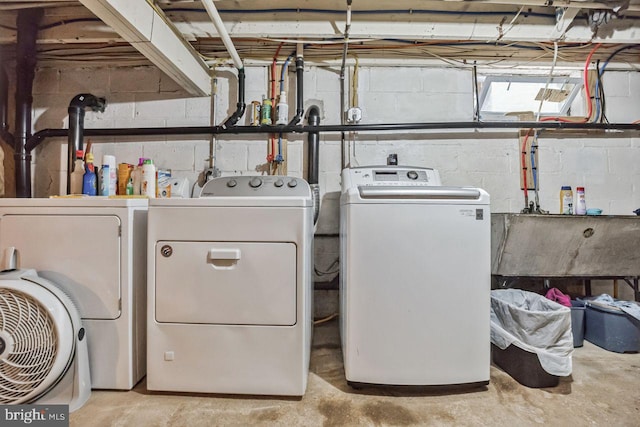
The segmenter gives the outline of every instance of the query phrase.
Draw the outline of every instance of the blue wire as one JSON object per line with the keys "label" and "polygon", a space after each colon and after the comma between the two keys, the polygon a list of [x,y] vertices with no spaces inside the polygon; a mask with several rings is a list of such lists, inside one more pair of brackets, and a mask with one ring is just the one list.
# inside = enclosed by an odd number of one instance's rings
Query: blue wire
{"label": "blue wire", "polygon": [[284,89],[284,80],[288,66],[291,60],[295,54],[295,51],[289,55],[285,61],[282,68],[281,73],[280,87],[280,91],[281,93]]}
{"label": "blue wire", "polygon": [[534,190],[537,189],[537,171],[535,163],[535,153],[537,141],[537,137],[534,136],[533,143],[532,143],[530,152],[531,160],[532,175],[534,183]]}
{"label": "blue wire", "polygon": [[275,161],[277,162],[281,162],[283,161],[282,150],[282,133],[279,134],[278,145],[278,153],[276,156]]}

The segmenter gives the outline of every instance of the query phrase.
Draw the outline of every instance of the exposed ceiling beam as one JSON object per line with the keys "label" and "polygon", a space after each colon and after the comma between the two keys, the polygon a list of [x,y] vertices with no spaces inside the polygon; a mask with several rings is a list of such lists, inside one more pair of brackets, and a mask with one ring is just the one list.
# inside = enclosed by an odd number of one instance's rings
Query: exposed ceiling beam
{"label": "exposed ceiling beam", "polygon": [[[596,42],[609,43],[637,43],[640,38],[640,25],[635,21],[612,21],[602,27],[603,31],[594,36],[593,31],[586,21],[574,22],[569,29],[569,20],[565,21],[566,26],[557,25],[553,20],[543,23],[522,19],[516,20],[513,25],[496,18],[494,22],[466,22],[459,20],[451,20],[447,22],[437,22],[421,20],[408,21],[400,18],[376,21],[353,17],[350,30],[350,39],[378,39],[389,38],[415,40],[457,40],[489,42],[499,40],[516,42],[521,41],[540,42],[557,40],[562,35],[562,41],[580,43]],[[282,16],[277,20],[244,20],[240,17],[225,17],[225,25],[229,33],[235,39],[251,38],[314,39],[342,36],[344,21],[333,16],[329,19],[300,20],[295,17]],[[175,25],[188,39],[193,40],[204,37],[217,37],[215,29],[209,22],[195,19],[192,15],[187,23],[174,20]],[[560,34],[557,28],[562,28]]]}
{"label": "exposed ceiling beam", "polygon": [[201,96],[211,94],[211,80],[208,67],[195,50],[179,36],[162,13],[145,1],[117,0],[81,0],[79,1],[158,67],[191,94]]}

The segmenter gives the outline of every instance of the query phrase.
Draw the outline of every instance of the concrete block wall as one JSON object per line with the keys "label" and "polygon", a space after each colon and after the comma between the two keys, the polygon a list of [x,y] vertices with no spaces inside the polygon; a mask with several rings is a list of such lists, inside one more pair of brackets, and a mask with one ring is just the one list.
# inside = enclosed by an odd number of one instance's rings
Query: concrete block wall
{"label": "concrete block wall", "polygon": [[[210,123],[211,99],[191,97],[155,67],[112,67],[69,69],[39,68],[34,87],[34,130],[67,127],[67,106],[72,97],[82,91],[108,98],[105,113],[86,112],[86,127],[206,126]],[[355,141],[347,158],[350,166],[385,164],[388,154],[397,153],[401,164],[438,168],[444,184],[478,186],[491,193],[493,212],[517,212],[524,206],[523,195],[519,187],[520,155],[517,131],[443,131],[434,132],[381,132],[350,135]],[[560,185],[585,186],[588,206],[602,208],[605,214],[629,214],[640,205],[640,138],[619,138],[616,134],[560,137],[556,134],[539,137],[540,200],[542,208],[556,214],[559,208]],[[356,101],[363,113],[362,123],[391,123],[472,120],[474,110],[471,71],[445,68],[403,67],[359,67]],[[92,138],[97,161],[105,154],[114,154],[119,162],[135,163],[139,157],[152,157],[159,168],[172,169],[174,175],[186,177],[193,183],[207,164],[209,137],[157,137]],[[224,175],[266,173],[267,136],[224,136],[216,139],[216,165]],[[319,234],[338,233],[338,204],[341,163],[340,137],[338,133],[321,134],[320,181],[323,202]],[[604,77],[609,121],[630,122],[640,118],[640,73],[608,71]],[[338,68],[305,66],[304,79],[305,105],[319,105],[323,124],[340,123]],[[65,187],[66,161],[66,139],[50,139],[37,150],[34,162],[34,197],[44,197],[62,192]],[[214,123],[219,124],[236,109],[236,80],[234,71],[222,70],[217,73],[217,92]],[[290,134],[288,149],[288,171],[291,176],[304,177],[306,173],[305,135]],[[269,85],[267,67],[247,67],[246,101],[261,100]],[[317,240],[319,269],[328,270],[339,252],[335,239],[326,238]],[[295,79],[292,72],[288,89],[291,116],[295,110]],[[353,95],[352,79],[348,78],[345,84]],[[240,124],[249,124],[247,113]]]}

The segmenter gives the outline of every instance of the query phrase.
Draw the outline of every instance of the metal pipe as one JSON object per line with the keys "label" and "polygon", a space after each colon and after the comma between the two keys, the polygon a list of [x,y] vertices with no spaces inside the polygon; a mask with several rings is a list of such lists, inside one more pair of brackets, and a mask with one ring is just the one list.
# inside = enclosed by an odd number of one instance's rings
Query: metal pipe
{"label": "metal pipe", "polygon": [[[349,34],[351,23],[351,10],[352,0],[347,0],[347,16],[345,25],[343,50],[340,73],[339,80],[340,78],[340,121],[341,125],[346,125],[345,116],[345,73],[349,39]],[[346,146],[346,136],[344,131],[341,131],[341,169],[346,168],[346,156],[345,152]]]}
{"label": "metal pipe", "polygon": [[31,118],[33,97],[32,90],[36,64],[36,45],[39,23],[43,15],[43,8],[27,9],[18,11],[17,24],[16,69],[15,120],[14,150],[15,168],[16,196],[20,198],[31,198],[31,154],[26,148],[27,141],[31,136],[32,123]]}
{"label": "metal pipe", "polygon": [[9,145],[14,149],[14,140],[13,135],[9,132],[8,119],[8,77],[4,67],[0,66],[0,138],[4,140]]}
{"label": "metal pipe", "polygon": [[[640,132],[640,124],[622,123],[579,123],[557,122],[426,122],[424,123],[378,124],[365,124],[302,126],[239,126],[228,128],[221,126],[167,127],[141,128],[93,128],[84,130],[85,136],[142,136],[165,135],[228,135],[284,133],[334,132],[368,132],[391,132],[415,130],[478,129],[531,129],[562,130],[569,129],[580,130],[633,131]],[[34,134],[29,140],[26,146],[27,151],[31,151],[41,144],[48,137],[66,137],[69,133],[69,129],[44,129]]]}
{"label": "metal pipe", "polygon": [[[308,176],[307,180],[310,186],[312,192],[314,212],[314,224],[316,224],[319,217],[321,200],[320,193],[320,187],[318,182],[319,168],[319,132],[308,132],[308,154],[307,158],[308,164]],[[317,127],[320,123],[320,112],[318,107],[314,105],[310,107],[308,117],[308,125]]]}
{"label": "metal pipe", "polygon": [[68,145],[67,176],[67,194],[70,194],[70,179],[72,171],[75,166],[76,154],[77,150],[83,149],[84,131],[84,125],[85,109],[89,108],[94,111],[104,112],[106,104],[105,98],[100,98],[90,94],[78,94],[71,101],[68,108],[69,120]]}
{"label": "metal pipe", "polygon": [[223,128],[227,128],[235,126],[238,121],[244,114],[246,106],[245,101],[245,72],[244,68],[240,68],[242,69],[238,69],[238,97],[237,108],[235,112],[226,120],[222,126]]}
{"label": "metal pipe", "polygon": [[297,45],[296,70],[296,113],[292,120],[289,123],[289,125],[297,125],[303,117],[304,111],[304,100],[303,81],[304,63],[302,43]]}
{"label": "metal pipe", "polygon": [[240,70],[244,68],[244,66],[230,37],[226,29],[218,11],[213,2],[213,0],[201,0],[218,33],[226,49],[230,55],[237,69]]}
{"label": "metal pipe", "polygon": [[[307,180],[309,184],[318,184],[319,168],[319,132],[308,132],[308,156],[307,160],[308,164],[308,178]],[[308,117],[308,125],[317,127],[320,123],[320,112],[318,107],[314,105],[309,108]]]}

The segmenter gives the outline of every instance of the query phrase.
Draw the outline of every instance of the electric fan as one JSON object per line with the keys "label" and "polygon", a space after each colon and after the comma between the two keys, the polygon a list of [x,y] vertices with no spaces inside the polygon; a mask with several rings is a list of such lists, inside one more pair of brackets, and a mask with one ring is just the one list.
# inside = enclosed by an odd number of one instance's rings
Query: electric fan
{"label": "electric fan", "polygon": [[77,309],[69,297],[51,282],[38,276],[34,270],[16,270],[0,273],[0,404],[68,404],[71,412],[81,407],[89,399],[91,387],[86,337]]}

